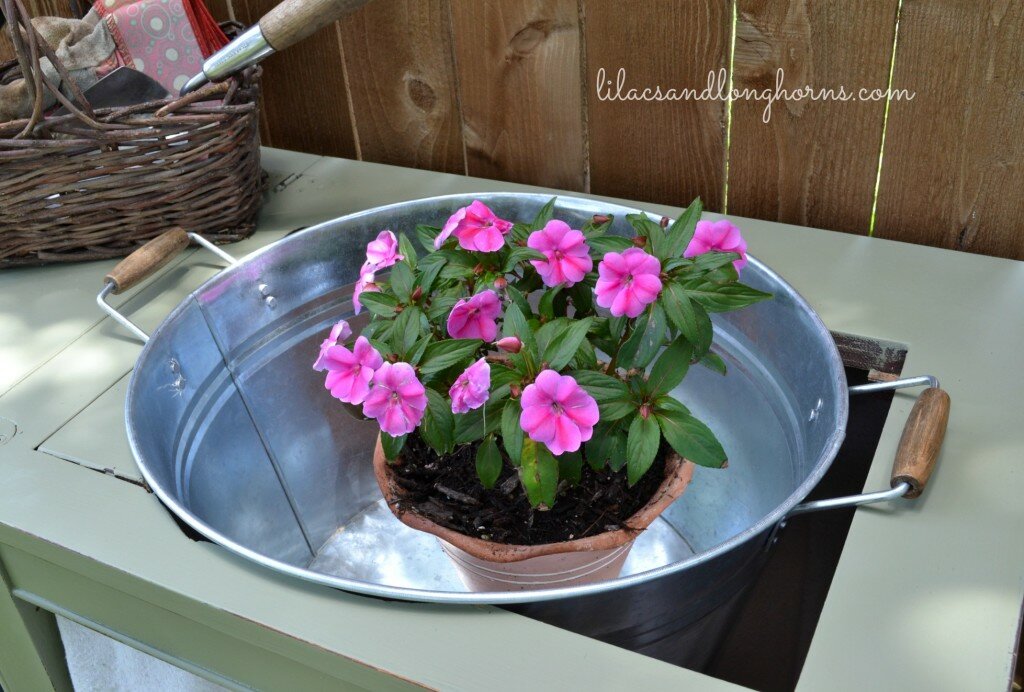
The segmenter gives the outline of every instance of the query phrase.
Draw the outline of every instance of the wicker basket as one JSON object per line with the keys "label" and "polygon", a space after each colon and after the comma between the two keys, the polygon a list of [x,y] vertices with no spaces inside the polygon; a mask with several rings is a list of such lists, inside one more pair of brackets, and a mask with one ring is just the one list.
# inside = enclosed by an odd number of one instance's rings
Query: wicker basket
{"label": "wicker basket", "polygon": [[187,96],[118,108],[92,109],[78,89],[70,100],[57,92],[42,75],[40,59],[48,56],[67,83],[72,83],[65,70],[30,23],[21,0],[3,0],[12,30],[20,25],[26,32],[11,31],[18,59],[0,66],[0,80],[16,71],[30,75],[35,89],[52,92],[68,112],[61,116],[44,115],[38,105],[29,119],[0,123],[0,268],[124,256],[150,239],[175,226],[199,232],[219,243],[237,241],[252,233],[265,182],[259,163],[258,97],[260,68],[255,68],[225,82],[211,84]]}

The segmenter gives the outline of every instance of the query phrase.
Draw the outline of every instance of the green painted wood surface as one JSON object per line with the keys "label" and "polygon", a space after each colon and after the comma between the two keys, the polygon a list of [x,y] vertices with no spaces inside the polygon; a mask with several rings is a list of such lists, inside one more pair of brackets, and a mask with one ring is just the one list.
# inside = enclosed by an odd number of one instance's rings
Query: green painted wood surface
{"label": "green painted wood surface", "polygon": [[[142,603],[179,637],[212,636],[206,649],[223,645],[241,657],[223,665],[236,671],[250,660],[258,676],[264,664],[251,651],[267,650],[266,660],[305,668],[346,685],[375,686],[396,677],[444,689],[515,688],[623,689],[642,679],[650,688],[729,689],[721,682],[492,608],[449,607],[383,602],[297,582],[257,568],[214,546],[187,540],[155,499],[138,486],[44,453],[37,446],[63,439],[68,452],[110,449],[106,463],[125,461],[117,444],[103,442],[121,429],[77,432],[76,418],[117,421],[121,411],[102,395],[130,370],[140,347],[109,320],[102,320],[41,358],[35,341],[1,343],[32,372],[0,395],[0,415],[17,422],[21,432],[0,448],[0,558],[11,561],[14,592],[45,599],[106,627],[131,629],[134,639],[172,649],[167,655],[212,666],[210,652],[160,639],[159,621],[119,613],[117,603]],[[1015,396],[1024,384],[1024,371],[1017,367],[1024,324],[1012,319],[1024,290],[1024,264],[771,223],[741,220],[754,252],[804,293],[832,329],[910,344],[905,374],[935,373],[954,399],[944,452],[929,488],[920,500],[887,508],[858,510],[801,678],[801,689],[1001,689],[1007,686],[1024,580],[1024,546],[1021,542],[1024,438]],[[332,159],[309,159],[268,150],[267,163],[282,186],[268,201],[258,235],[231,252],[246,252],[299,227],[385,202],[449,193],[529,187]],[[152,329],[185,294],[218,269],[211,256],[191,251],[127,301],[126,308],[145,329]],[[914,394],[896,394],[866,488],[886,487],[891,459]],[[94,293],[104,264],[96,263],[96,283],[86,270],[70,270],[55,289]],[[14,314],[30,313],[45,299],[14,281]],[[50,320],[81,319],[70,302],[46,308]],[[655,213],[673,213],[669,208],[647,205]],[[40,561],[52,566],[46,579]]]}

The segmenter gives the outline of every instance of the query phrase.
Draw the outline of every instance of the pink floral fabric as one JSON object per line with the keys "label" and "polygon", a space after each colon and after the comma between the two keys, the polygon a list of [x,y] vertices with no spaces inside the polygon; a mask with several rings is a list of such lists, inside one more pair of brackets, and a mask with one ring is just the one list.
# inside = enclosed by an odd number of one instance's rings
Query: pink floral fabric
{"label": "pink floral fabric", "polygon": [[177,93],[189,78],[200,71],[204,58],[183,0],[98,0],[93,6],[103,19],[115,41],[118,53],[123,63],[151,77],[172,93]]}

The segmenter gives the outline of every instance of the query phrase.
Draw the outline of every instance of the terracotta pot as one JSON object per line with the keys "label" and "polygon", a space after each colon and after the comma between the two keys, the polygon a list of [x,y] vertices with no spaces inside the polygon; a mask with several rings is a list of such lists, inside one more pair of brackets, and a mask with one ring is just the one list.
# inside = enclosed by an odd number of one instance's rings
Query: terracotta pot
{"label": "terracotta pot", "polygon": [[514,591],[572,586],[618,577],[635,538],[683,493],[692,478],[694,464],[673,453],[666,461],[664,480],[650,500],[627,520],[625,527],[586,538],[539,545],[521,545],[496,543],[465,535],[440,525],[412,511],[400,508],[399,503],[404,491],[395,481],[378,437],[373,460],[375,476],[389,507],[398,519],[408,526],[437,536],[444,551],[453,561],[463,581],[471,591]]}

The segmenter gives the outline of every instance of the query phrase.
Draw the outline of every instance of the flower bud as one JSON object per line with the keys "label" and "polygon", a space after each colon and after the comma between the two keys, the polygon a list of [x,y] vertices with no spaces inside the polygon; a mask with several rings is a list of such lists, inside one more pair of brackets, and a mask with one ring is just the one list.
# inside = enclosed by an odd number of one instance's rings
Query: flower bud
{"label": "flower bud", "polygon": [[495,279],[494,283],[494,287],[500,290],[506,289],[508,283],[505,277],[500,276]]}
{"label": "flower bud", "polygon": [[411,294],[411,301],[418,301],[422,297],[423,293],[422,287],[417,286]]}
{"label": "flower bud", "polygon": [[599,214],[595,214],[593,217],[593,223],[597,225],[601,225],[607,223],[610,219],[609,215]]}
{"label": "flower bud", "polygon": [[663,216],[660,220],[660,225],[662,228],[666,228],[669,226],[670,220],[667,216]]}
{"label": "flower bud", "polygon": [[519,353],[521,349],[522,343],[518,337],[512,336],[506,337],[499,340],[495,343],[498,349],[510,353]]}
{"label": "flower bud", "polygon": [[517,384],[513,383],[514,384],[510,384],[510,395],[512,399],[517,399],[521,396],[522,391],[521,387]]}
{"label": "flower bud", "polygon": [[647,245],[647,238],[643,236],[636,236],[631,240],[636,247],[643,248]]}
{"label": "flower bud", "polygon": [[484,267],[482,263],[478,263],[472,270],[475,275],[479,275],[483,273],[484,269]]}
{"label": "flower bud", "polygon": [[644,420],[648,419],[651,414],[652,410],[650,403],[645,403],[640,406],[639,410],[639,414]]}

